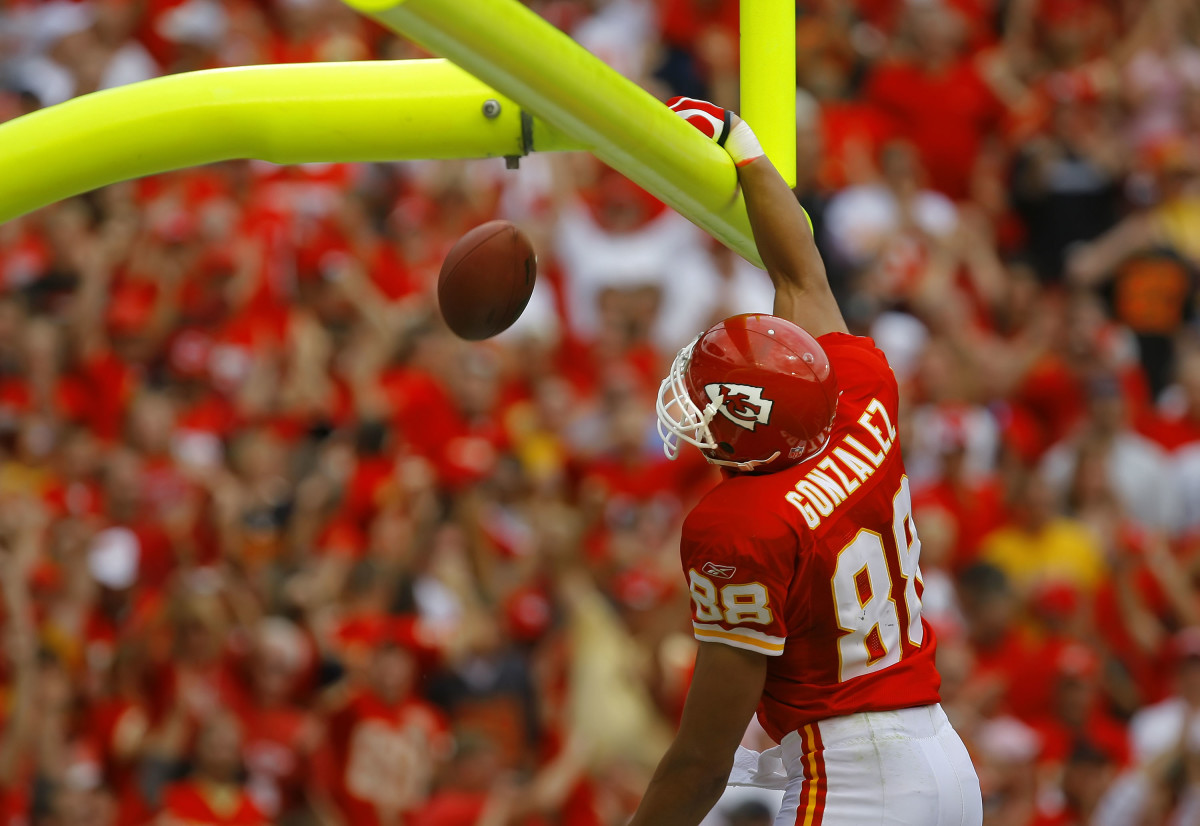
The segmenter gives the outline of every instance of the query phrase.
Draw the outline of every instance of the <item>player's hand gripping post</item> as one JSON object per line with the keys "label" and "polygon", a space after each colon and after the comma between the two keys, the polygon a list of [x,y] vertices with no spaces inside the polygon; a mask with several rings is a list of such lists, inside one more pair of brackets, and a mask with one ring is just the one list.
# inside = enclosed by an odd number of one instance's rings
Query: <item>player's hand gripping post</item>
{"label": "player's hand gripping post", "polygon": [[671,109],[727,151],[736,165],[754,238],[767,271],[776,289],[774,314],[793,322],[814,336],[848,330],[827,280],[825,268],[815,245],[808,216],[762,149],[750,126],[734,113],[707,102],[690,98],[676,97],[667,102]]}

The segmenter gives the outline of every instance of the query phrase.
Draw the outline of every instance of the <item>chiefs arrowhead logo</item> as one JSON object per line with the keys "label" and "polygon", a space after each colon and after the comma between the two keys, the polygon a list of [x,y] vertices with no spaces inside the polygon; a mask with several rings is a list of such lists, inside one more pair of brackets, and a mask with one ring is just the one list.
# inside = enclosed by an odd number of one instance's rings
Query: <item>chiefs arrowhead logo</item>
{"label": "chiefs arrowhead logo", "polygon": [[738,384],[713,383],[705,386],[705,391],[711,402],[717,403],[721,399],[719,412],[731,421],[748,430],[754,431],[757,425],[769,423],[773,402],[762,397],[763,388]]}
{"label": "chiefs arrowhead logo", "polygon": [[719,565],[711,562],[706,562],[702,567],[701,572],[709,576],[724,579],[731,579],[736,572],[736,567]]}

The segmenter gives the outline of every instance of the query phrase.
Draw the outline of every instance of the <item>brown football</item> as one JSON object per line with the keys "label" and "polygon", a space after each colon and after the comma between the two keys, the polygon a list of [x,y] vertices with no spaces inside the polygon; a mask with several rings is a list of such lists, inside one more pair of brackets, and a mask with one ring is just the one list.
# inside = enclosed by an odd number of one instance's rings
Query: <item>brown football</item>
{"label": "brown football", "polygon": [[482,340],[498,334],[512,325],[524,310],[532,294],[536,275],[536,257],[529,239],[508,221],[496,220],[481,225],[464,234],[451,249],[441,267],[438,285],[438,302],[444,319],[454,334],[468,340]]}

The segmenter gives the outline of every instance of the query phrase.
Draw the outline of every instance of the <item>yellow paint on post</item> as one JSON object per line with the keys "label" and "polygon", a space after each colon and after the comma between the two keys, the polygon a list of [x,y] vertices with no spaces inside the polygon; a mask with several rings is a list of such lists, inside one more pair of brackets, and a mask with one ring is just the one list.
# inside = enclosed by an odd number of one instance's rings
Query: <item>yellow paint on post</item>
{"label": "yellow paint on post", "polygon": [[794,187],[796,183],[796,71],[795,0],[740,0],[740,114],[754,130],[764,150],[789,185]]}
{"label": "yellow paint on post", "polygon": [[[525,154],[519,107],[458,67],[441,59],[257,66],[174,75],[91,94],[0,124],[0,222],[68,197],[112,183],[156,173],[230,159],[256,159],[280,163],[374,161],[495,157]],[[548,150],[582,149],[555,128],[532,122],[533,148]],[[489,118],[482,110],[487,100],[496,100],[500,108]]]}
{"label": "yellow paint on post", "polygon": [[577,142],[755,264],[761,265],[737,184],[736,171],[726,153],[672,113],[658,101],[515,0],[346,0],[351,6],[394,31],[451,60]]}

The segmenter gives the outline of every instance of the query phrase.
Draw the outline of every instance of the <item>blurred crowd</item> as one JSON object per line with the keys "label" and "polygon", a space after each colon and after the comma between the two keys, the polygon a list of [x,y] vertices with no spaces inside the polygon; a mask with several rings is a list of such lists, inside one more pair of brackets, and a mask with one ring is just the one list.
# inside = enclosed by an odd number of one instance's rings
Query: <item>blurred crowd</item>
{"label": "blurred crowd", "polygon": [[[0,818],[1,826],[139,826],[150,823],[309,826],[616,826],[629,817],[681,710],[695,649],[676,549],[681,517],[715,477],[694,451],[668,463],[654,433],[654,391],[675,350],[719,317],[771,308],[767,277],[589,155],[487,161],[284,167],[237,161],[118,184],[0,225]],[[1200,823],[1200,13],[1194,0],[798,0],[798,186],[850,325],[886,350],[902,388],[904,449],[922,545],[924,607],[937,632],[944,705],[973,754],[992,826],[1182,826]],[[245,64],[424,56],[333,0],[8,0],[0,4],[0,119],[166,73]],[[659,98],[683,93],[737,107],[737,0],[535,0],[527,5]],[[463,231],[498,216],[522,225],[539,251],[539,285],[521,322],[498,339],[469,345],[446,332],[433,301],[440,260]],[[713,816],[733,826],[770,824],[770,809],[748,800]]]}

